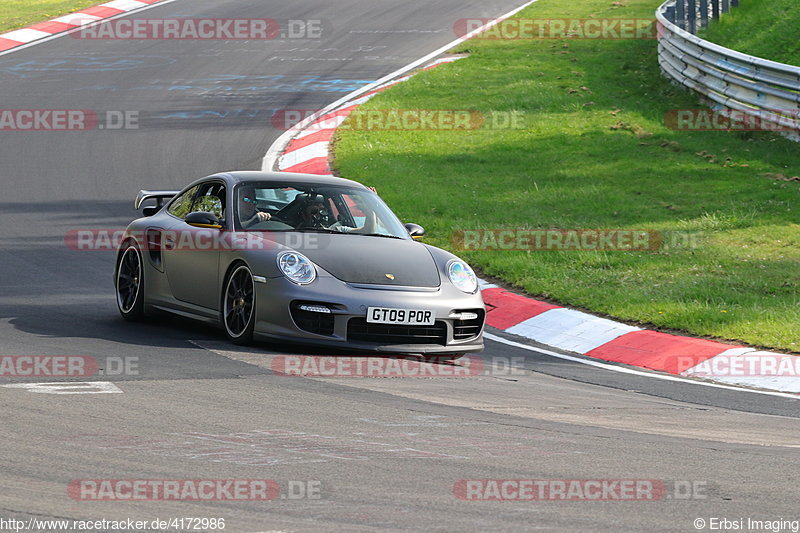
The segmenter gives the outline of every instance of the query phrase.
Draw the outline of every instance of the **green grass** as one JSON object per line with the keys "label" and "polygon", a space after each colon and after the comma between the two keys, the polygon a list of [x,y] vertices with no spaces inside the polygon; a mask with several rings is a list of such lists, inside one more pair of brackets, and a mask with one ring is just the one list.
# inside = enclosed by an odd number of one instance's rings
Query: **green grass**
{"label": "green grass", "polygon": [[711,24],[698,35],[704,39],[747,54],[788,64],[800,66],[800,39],[798,39],[798,29],[800,25],[800,3],[796,0],[743,0],[740,6],[721,16],[719,20]]}
{"label": "green grass", "polygon": [[96,0],[0,0],[0,32],[3,32],[27,26],[34,23],[50,19],[103,2]]}
{"label": "green grass", "polygon": [[[428,231],[426,242],[452,250],[489,275],[501,278],[533,295],[629,321],[687,333],[800,352],[800,182],[790,179],[800,174],[800,145],[769,134],[671,131],[663,123],[668,110],[700,107],[695,97],[671,85],[659,72],[654,40],[532,40],[502,41],[472,40],[455,51],[471,53],[468,58],[422,73],[372,99],[364,109],[471,109],[484,112],[511,111],[524,113],[525,129],[440,131],[366,131],[340,130],[335,141],[335,167],[339,174],[375,187],[403,220],[421,223]],[[666,248],[656,252],[460,251],[450,239],[453,231],[480,228],[618,228],[700,232],[699,246]],[[610,0],[541,0],[518,16],[535,18],[650,17],[662,0],[625,0],[621,8]]]}

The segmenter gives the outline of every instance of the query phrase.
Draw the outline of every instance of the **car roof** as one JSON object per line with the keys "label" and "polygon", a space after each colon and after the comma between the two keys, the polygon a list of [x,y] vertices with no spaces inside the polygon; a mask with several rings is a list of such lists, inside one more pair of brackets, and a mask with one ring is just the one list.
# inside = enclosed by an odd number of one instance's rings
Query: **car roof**
{"label": "car roof", "polygon": [[309,183],[315,183],[319,184],[349,186],[369,190],[366,186],[355,181],[328,175],[319,175],[299,173],[281,172],[245,171],[235,171],[233,172],[224,172],[205,177],[194,182],[195,184],[209,179],[217,178],[221,178],[227,183],[232,186],[244,183],[252,183],[268,181],[275,181],[283,183],[296,183],[300,184]]}

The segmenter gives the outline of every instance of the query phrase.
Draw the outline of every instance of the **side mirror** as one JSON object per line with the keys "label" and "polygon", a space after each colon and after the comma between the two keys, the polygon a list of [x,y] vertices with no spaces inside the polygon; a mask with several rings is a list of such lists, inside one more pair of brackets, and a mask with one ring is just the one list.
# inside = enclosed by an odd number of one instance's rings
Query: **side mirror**
{"label": "side mirror", "polygon": [[425,235],[425,231],[423,227],[417,224],[412,223],[408,223],[404,225],[410,236],[414,239],[421,239]]}
{"label": "side mirror", "polygon": [[221,221],[213,213],[207,212],[192,212],[187,215],[184,220],[186,223],[194,227],[222,229]]}

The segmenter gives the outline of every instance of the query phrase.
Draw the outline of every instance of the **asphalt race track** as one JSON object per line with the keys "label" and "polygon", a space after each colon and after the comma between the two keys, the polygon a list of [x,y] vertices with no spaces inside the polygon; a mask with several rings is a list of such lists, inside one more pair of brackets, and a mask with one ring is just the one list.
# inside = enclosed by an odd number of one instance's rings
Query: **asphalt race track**
{"label": "asphalt race track", "polygon": [[[139,127],[71,132],[0,132],[0,355],[85,355],[100,362],[98,374],[68,381],[109,382],[114,394],[40,394],[21,387],[0,387],[0,519],[147,520],[188,517],[225,519],[225,531],[692,531],[708,529],[715,520],[796,520],[800,429],[798,399],[670,381],[600,369],[489,340],[481,358],[488,364],[507,361],[518,370],[463,378],[350,379],[285,377],[271,372],[277,354],[320,354],[289,346],[261,345],[246,349],[230,346],[220,332],[181,318],[133,325],[123,321],[117,312],[112,281],[113,252],[69,250],[64,236],[75,229],[122,228],[137,215],[131,204],[138,189],[177,187],[215,171],[259,168],[265,151],[282,132],[271,120],[275,110],[316,110],[452,41],[456,19],[500,16],[518,5],[506,0],[434,0],[424,3],[355,0],[284,2],[269,0],[178,0],[132,16],[146,18],[262,18],[322,21],[323,37],[253,41],[193,40],[82,40],[67,36],[0,56],[0,91],[3,109],[89,109],[106,118],[136,113]],[[282,493],[270,501],[249,498],[218,501],[89,501],[68,490],[78,480],[275,480]],[[650,480],[664,489],[654,501],[468,501],[458,489],[465,480]],[[0,377],[0,385],[46,382],[58,379]]]}

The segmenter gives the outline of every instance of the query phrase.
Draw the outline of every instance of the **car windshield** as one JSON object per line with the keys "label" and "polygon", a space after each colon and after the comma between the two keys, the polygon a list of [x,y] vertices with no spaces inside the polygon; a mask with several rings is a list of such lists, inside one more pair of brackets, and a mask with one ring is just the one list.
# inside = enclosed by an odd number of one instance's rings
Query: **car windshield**
{"label": "car windshield", "polygon": [[236,230],[253,231],[292,231],[345,233],[357,235],[410,239],[407,230],[385,203],[372,191],[354,187],[316,183],[246,183],[238,186],[235,191],[237,212],[234,218]]}

